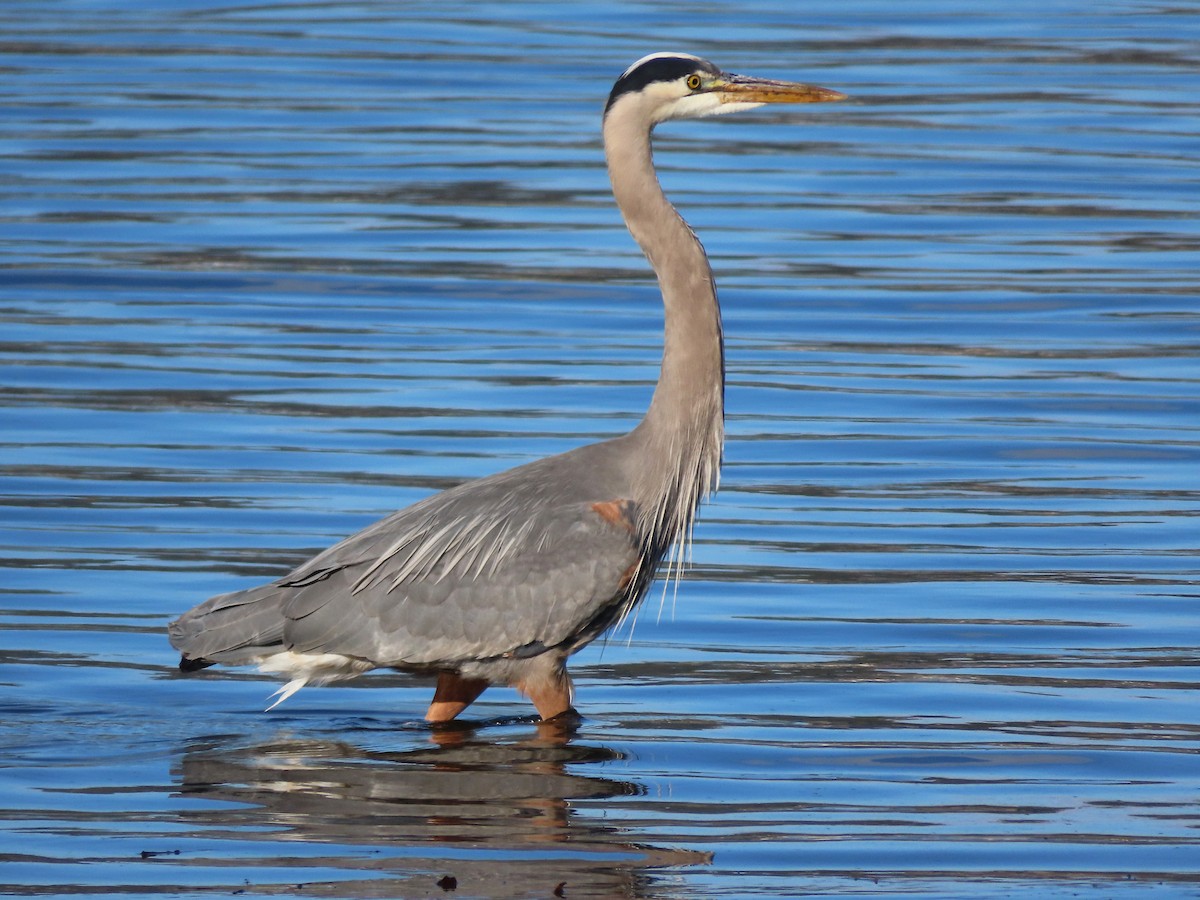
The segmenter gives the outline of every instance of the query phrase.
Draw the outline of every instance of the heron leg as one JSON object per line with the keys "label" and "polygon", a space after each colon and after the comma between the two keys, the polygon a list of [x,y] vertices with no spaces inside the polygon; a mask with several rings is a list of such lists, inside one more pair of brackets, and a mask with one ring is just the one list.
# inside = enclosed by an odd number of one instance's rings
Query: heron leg
{"label": "heron leg", "polygon": [[[572,710],[573,688],[571,679],[562,659],[557,659],[547,666],[540,667],[532,671],[513,685],[533,702],[542,720],[550,720]],[[549,661],[548,655],[538,658]]]}
{"label": "heron leg", "polygon": [[433,700],[425,716],[426,720],[432,723],[441,723],[451,721],[471,704],[490,684],[486,680],[465,678],[452,671],[443,671],[439,673]]}

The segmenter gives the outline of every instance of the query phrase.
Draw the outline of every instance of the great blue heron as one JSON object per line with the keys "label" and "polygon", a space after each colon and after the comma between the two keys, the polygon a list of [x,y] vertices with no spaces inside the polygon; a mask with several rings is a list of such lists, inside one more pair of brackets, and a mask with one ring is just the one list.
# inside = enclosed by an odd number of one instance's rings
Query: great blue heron
{"label": "great blue heron", "polygon": [[378,667],[438,675],[427,721],[451,721],[493,683],[512,685],[531,699],[543,720],[572,710],[572,685],[565,667],[567,658],[624,618],[644,596],[665,554],[674,545],[682,556],[699,502],[716,488],[722,455],[724,374],[722,328],[712,274],[702,245],[662,192],[652,163],[651,132],[660,121],[717,115],[770,104],[843,100],[844,95],[826,88],[727,74],[706,60],[686,54],[656,53],[637,61],[616,80],[603,113],[603,137],[609,175],[624,222],[657,273],[666,313],[661,374],[646,415],[632,432],[456,486],[411,505],[349,537],[270,584],[213,597],[171,623],[168,634],[186,672],[215,664],[257,664],[260,670],[291,678],[277,693],[277,704],[306,684],[349,678]]}

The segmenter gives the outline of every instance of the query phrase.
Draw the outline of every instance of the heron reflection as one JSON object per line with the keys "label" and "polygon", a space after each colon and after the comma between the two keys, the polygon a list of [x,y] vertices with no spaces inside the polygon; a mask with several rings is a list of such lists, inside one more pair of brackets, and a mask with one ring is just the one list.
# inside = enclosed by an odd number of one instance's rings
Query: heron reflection
{"label": "heron reflection", "polygon": [[181,797],[224,802],[196,804],[183,818],[208,836],[248,842],[311,842],[329,845],[329,858],[360,870],[367,860],[375,874],[391,875],[393,896],[409,896],[431,887],[430,872],[450,873],[463,894],[496,897],[550,896],[555,885],[586,886],[590,896],[653,897],[657,869],[703,864],[709,855],[647,844],[621,819],[621,801],[643,792],[637,783],[607,776],[612,766],[622,764],[626,755],[614,747],[575,740],[572,723],[540,722],[534,731],[513,740],[496,740],[494,722],[485,741],[469,726],[430,729],[415,746],[397,750],[371,749],[365,728],[358,743],[342,739],[281,739],[238,747],[226,736],[190,743],[175,766],[174,774]]}

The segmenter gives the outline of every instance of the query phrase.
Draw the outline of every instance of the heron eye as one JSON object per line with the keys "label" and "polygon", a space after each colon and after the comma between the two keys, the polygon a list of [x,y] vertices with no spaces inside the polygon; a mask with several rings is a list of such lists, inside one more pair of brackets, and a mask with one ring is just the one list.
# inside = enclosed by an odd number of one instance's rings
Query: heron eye
{"label": "heron eye", "polygon": [[688,76],[685,83],[690,90],[697,90],[701,87],[702,81],[701,77],[697,74],[693,74]]}

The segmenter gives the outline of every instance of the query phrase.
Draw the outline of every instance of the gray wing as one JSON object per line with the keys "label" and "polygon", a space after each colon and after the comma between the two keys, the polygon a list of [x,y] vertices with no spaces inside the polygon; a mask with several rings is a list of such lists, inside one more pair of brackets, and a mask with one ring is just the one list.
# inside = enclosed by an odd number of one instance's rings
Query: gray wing
{"label": "gray wing", "polygon": [[583,643],[601,630],[614,606],[634,602],[641,555],[634,533],[634,504],[612,494],[615,481],[586,466],[565,466],[575,454],[568,454],[464,484],[409,506],[335,545],[273,584],[212,598],[171,625],[171,641],[188,657],[236,663],[277,650],[336,653],[387,666],[431,667],[507,655],[531,655],[574,639],[595,624]]}
{"label": "gray wing", "polygon": [[168,624],[168,634],[171,645],[181,652],[180,668],[186,671],[203,668],[216,662],[236,665],[254,663],[264,654],[278,649],[283,639],[283,621],[280,610],[281,600],[278,584],[268,584],[245,590],[214,596]]}
{"label": "gray wing", "polygon": [[611,605],[622,601],[639,557],[631,532],[605,518],[588,502],[574,502],[537,510],[533,517],[479,518],[467,524],[450,515],[462,528],[435,516],[394,544],[395,550],[320,572],[320,581],[290,586],[294,592],[283,602],[283,644],[298,652],[330,652],[371,660],[378,664],[421,667],[509,655],[531,655],[572,640]]}

